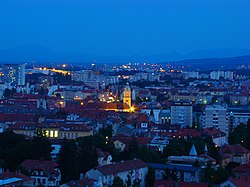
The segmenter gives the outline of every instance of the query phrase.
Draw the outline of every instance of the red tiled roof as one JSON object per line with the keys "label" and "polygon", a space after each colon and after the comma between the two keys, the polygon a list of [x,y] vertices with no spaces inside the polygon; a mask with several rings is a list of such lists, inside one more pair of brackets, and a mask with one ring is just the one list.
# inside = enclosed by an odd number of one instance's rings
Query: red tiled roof
{"label": "red tiled roof", "polygon": [[223,153],[231,154],[235,154],[237,153],[241,154],[250,153],[250,151],[244,147],[239,144],[235,144],[233,145],[226,145],[222,147],[220,151]]}
{"label": "red tiled roof", "polygon": [[137,140],[135,141],[139,144],[137,145],[146,145],[152,141],[152,138],[144,137],[138,137],[136,138],[128,136],[122,136],[118,135],[120,136],[116,136],[111,139],[114,141],[116,141],[117,140],[125,144],[126,145],[127,145],[133,140]]}
{"label": "red tiled roof", "polygon": [[52,161],[38,160],[25,160],[25,161],[21,163],[21,166],[25,168],[31,172],[32,171],[36,170],[40,170],[48,172],[53,173],[55,168],[59,167],[60,166],[56,163]]}
{"label": "red tiled roof", "polygon": [[92,187],[96,186],[94,184],[94,182],[98,182],[93,179],[85,178],[81,179],[83,180],[74,180],[67,183],[66,184],[70,187],[84,187],[89,186],[87,187]]}
{"label": "red tiled roof", "polygon": [[26,94],[18,93],[14,93],[13,96],[13,98],[17,98],[30,99],[38,99],[45,98],[45,96],[38,94]]}
{"label": "red tiled roof", "polygon": [[96,149],[97,155],[98,157],[102,157],[106,160],[110,155],[111,154],[106,151],[102,151],[102,150],[98,148]]}
{"label": "red tiled roof", "polygon": [[9,129],[16,130],[34,130],[38,128],[59,128],[61,132],[62,131],[91,131],[92,129],[92,128],[85,124],[73,124],[55,123],[25,123],[19,122],[21,123],[16,123],[10,127],[9,128]]}
{"label": "red tiled roof", "polygon": [[137,137],[136,140],[139,145],[146,145],[151,142],[153,138],[143,137]]}
{"label": "red tiled roof", "polygon": [[215,137],[221,137],[223,134],[225,136],[223,132],[215,128],[206,128],[205,127],[204,132],[210,136]]}
{"label": "red tiled roof", "polygon": [[154,185],[154,187],[171,187],[175,185],[175,182],[171,180],[155,180]]}
{"label": "red tiled roof", "polygon": [[21,173],[17,172],[10,172],[6,171],[2,173],[1,178],[1,179],[16,178],[20,178],[24,181],[29,181],[33,180],[33,179]]}
{"label": "red tiled roof", "polygon": [[232,178],[230,179],[232,183],[233,182],[236,186],[241,187],[249,187],[250,185],[250,176],[241,176],[238,178]]}
{"label": "red tiled roof", "polygon": [[34,114],[17,114],[19,113],[11,114],[13,113],[9,114],[6,114],[0,113],[0,121],[5,121],[3,122],[10,121],[16,121],[14,122],[21,121],[35,121],[36,119],[36,115]]}
{"label": "red tiled roof", "polygon": [[240,172],[241,173],[250,172],[250,163],[246,164],[244,164],[236,167],[231,170],[234,172]]}
{"label": "red tiled roof", "polygon": [[147,167],[147,164],[141,160],[127,160],[129,161],[124,161],[113,164],[105,165],[94,168],[96,169],[103,173],[105,175],[117,174],[118,173],[132,170],[136,169],[143,168]]}
{"label": "red tiled roof", "polygon": [[185,137],[199,137],[203,134],[198,130],[194,129],[181,129],[173,133],[173,136],[179,137],[179,136],[183,137],[187,136]]}
{"label": "red tiled roof", "polygon": [[149,118],[146,114],[142,114],[138,116],[136,121],[137,121],[138,124],[143,123],[148,123],[149,122]]}

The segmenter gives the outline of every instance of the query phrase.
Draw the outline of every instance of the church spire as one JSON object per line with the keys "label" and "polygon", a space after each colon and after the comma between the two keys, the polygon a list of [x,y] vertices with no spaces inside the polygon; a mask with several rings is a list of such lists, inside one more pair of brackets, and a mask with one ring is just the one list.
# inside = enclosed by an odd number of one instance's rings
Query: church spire
{"label": "church spire", "polygon": [[194,144],[193,144],[189,154],[189,156],[197,156],[197,154],[196,149]]}
{"label": "church spire", "polygon": [[208,152],[207,144],[205,142],[204,153],[205,154],[209,153]]}

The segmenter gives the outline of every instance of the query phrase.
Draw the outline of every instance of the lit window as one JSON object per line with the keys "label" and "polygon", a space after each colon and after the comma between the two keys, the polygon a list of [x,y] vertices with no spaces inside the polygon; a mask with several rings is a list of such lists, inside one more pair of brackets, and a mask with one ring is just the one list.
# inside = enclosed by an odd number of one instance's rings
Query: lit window
{"label": "lit window", "polygon": [[58,136],[58,131],[54,131],[54,137],[57,138]]}
{"label": "lit window", "polygon": [[54,135],[52,130],[51,132],[50,130],[50,137],[55,137],[52,135]]}
{"label": "lit window", "polygon": [[46,137],[50,136],[49,135],[49,131],[48,130],[44,131],[46,132]]}

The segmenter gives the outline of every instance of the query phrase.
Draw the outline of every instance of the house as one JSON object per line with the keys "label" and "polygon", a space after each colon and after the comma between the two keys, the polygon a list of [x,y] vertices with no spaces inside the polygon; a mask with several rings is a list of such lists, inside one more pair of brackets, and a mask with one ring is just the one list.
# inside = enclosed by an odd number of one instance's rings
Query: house
{"label": "house", "polygon": [[113,137],[112,138],[113,143],[114,141],[115,148],[119,150],[121,153],[132,141],[136,141],[139,146],[144,146],[146,147],[151,143],[152,139],[153,138],[143,137],[135,137],[137,138],[122,135],[118,135]]}
{"label": "house", "polygon": [[246,164],[244,164],[236,167],[232,169],[233,174],[238,177],[241,176],[250,176],[250,163]]}
{"label": "house", "polygon": [[33,179],[33,186],[44,185],[42,186],[49,187],[58,187],[61,180],[61,175],[58,164],[52,161],[38,160],[25,160],[25,161],[21,163],[21,167],[28,171],[29,172],[29,176]]}
{"label": "house", "polygon": [[111,154],[105,151],[100,150],[102,149],[97,148],[96,151],[97,151],[98,163],[99,166],[110,164],[112,164],[112,156],[110,155]]}
{"label": "house", "polygon": [[202,134],[199,130],[195,129],[190,129],[182,128],[184,129],[180,129],[173,133],[172,138],[182,138],[186,139],[189,138],[201,137],[202,135]]}
{"label": "house", "polygon": [[162,180],[165,175],[165,171],[167,170],[171,171],[175,170],[180,178],[180,181],[187,182],[193,182],[197,183],[201,182],[202,170],[202,169],[198,167],[194,167],[191,165],[183,165],[165,164],[153,163],[149,163],[148,165],[155,170],[155,179],[158,180]]}
{"label": "house", "polygon": [[169,144],[170,138],[168,137],[156,135],[151,141],[152,142],[148,143],[148,147],[149,146],[155,150],[162,152],[163,152],[164,148]]}
{"label": "house", "polygon": [[112,185],[115,177],[118,176],[124,181],[128,180],[128,175],[130,175],[131,181],[131,183],[136,180],[140,180],[140,186],[143,187],[145,186],[145,181],[146,175],[148,171],[147,164],[141,160],[129,160],[127,161],[122,161],[117,163],[113,163],[108,165],[99,166],[92,169],[87,172],[86,173],[86,177],[92,179],[97,180],[101,180],[103,184],[104,187],[106,187]]}
{"label": "house", "polygon": [[203,130],[205,135],[211,136],[213,141],[217,146],[221,147],[225,145],[226,143],[227,145],[227,138],[225,133],[216,128],[212,127],[208,128],[204,128]]}
{"label": "house", "polygon": [[230,179],[233,184],[235,184],[235,186],[240,187],[249,187],[250,183],[250,176],[241,176],[237,178],[232,178]]}
{"label": "house", "polygon": [[249,187],[250,181],[250,176],[242,176],[238,177],[233,178],[235,177],[233,177],[223,183],[218,186],[221,187]]}
{"label": "house", "polygon": [[142,114],[138,116],[136,120],[136,128],[138,132],[139,133],[143,133],[148,131],[149,129],[149,118],[147,114]]}
{"label": "house", "polygon": [[[234,144],[236,145],[227,145],[223,146],[220,150],[220,153],[226,157],[227,155],[227,161],[228,159],[231,162],[237,162],[241,164],[245,164],[249,162],[250,160],[250,151],[245,148],[239,144]],[[226,162],[225,164],[227,164]],[[228,158],[229,156],[229,159]]]}

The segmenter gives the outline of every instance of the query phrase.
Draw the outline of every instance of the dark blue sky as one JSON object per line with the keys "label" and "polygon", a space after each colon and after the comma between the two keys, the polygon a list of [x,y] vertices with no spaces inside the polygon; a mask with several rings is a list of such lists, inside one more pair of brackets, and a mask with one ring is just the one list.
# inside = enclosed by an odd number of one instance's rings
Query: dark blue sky
{"label": "dark blue sky", "polygon": [[227,48],[243,49],[245,48],[250,49],[250,0],[0,0],[0,49],[12,48],[23,45],[38,45],[46,47],[54,51],[61,52],[72,52],[103,55],[140,55],[159,54],[175,52],[185,53],[197,50]]}

